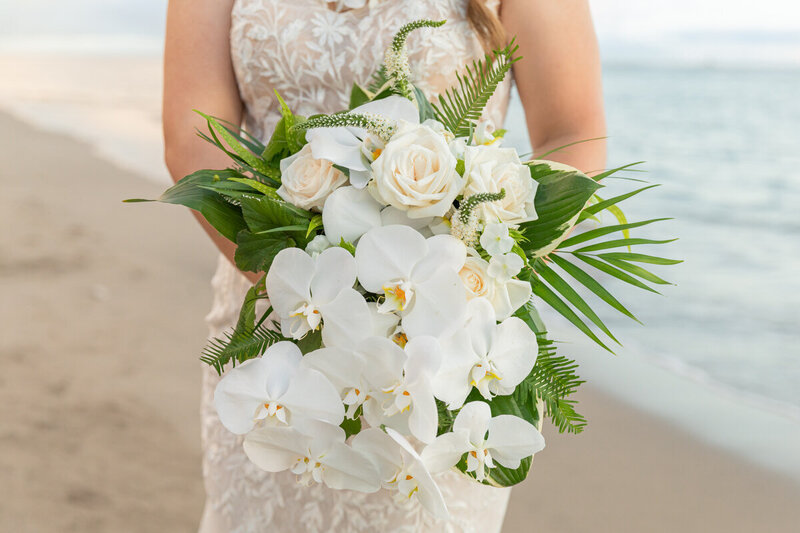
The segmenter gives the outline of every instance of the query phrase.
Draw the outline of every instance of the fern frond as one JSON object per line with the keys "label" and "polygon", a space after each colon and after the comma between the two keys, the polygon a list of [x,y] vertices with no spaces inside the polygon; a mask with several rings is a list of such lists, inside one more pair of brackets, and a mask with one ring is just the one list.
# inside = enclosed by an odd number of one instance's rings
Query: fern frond
{"label": "fern frond", "polygon": [[499,84],[519,58],[514,56],[518,48],[513,39],[505,48],[495,51],[491,56],[487,54],[483,60],[474,60],[471,67],[467,66],[465,75],[457,75],[458,86],[451,88],[443,95],[439,97],[439,104],[433,106],[437,119],[457,137],[469,136],[480,118],[483,110]]}
{"label": "fern frond", "polygon": [[545,334],[537,334],[539,341],[539,352],[536,363],[532,371],[519,386],[515,393],[529,399],[529,404],[534,405],[540,400],[544,403],[547,415],[560,432],[580,433],[584,428],[586,424],[585,418],[574,410],[576,401],[566,399],[573,394],[584,381],[580,379],[576,372],[578,366],[576,362],[564,356],[557,355],[555,346],[553,341],[546,338]]}
{"label": "fern frond", "polygon": [[366,89],[370,92],[374,94],[381,90],[389,81],[389,78],[387,74],[385,65],[381,65],[378,70],[374,73],[370,82]]}
{"label": "fern frond", "polygon": [[248,328],[240,332],[226,332],[223,338],[214,338],[209,341],[200,359],[205,363],[213,367],[221,375],[225,365],[232,362],[234,366],[248,360],[259,356],[270,346],[284,339],[279,333],[270,329],[265,325],[254,328]]}

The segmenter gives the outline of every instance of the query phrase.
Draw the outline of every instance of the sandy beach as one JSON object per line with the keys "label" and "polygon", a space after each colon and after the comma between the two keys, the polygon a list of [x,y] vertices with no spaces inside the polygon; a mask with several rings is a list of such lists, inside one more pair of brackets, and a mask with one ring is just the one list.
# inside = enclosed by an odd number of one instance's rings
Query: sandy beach
{"label": "sandy beach", "polygon": [[[61,135],[40,131],[0,113],[0,222],[6,230],[0,234],[0,361],[0,532],[113,532],[192,531],[197,528],[203,500],[200,464],[198,407],[200,366],[197,358],[206,334],[203,318],[210,305],[210,279],[217,255],[186,211],[170,206],[121,204],[122,198],[157,196],[161,187],[95,156],[87,145]],[[800,485],[697,441],[685,431],[628,406],[589,386],[579,396],[590,425],[582,436],[561,436],[546,427],[547,449],[536,457],[533,474],[514,494],[503,532],[608,532],[795,531],[800,520]]]}

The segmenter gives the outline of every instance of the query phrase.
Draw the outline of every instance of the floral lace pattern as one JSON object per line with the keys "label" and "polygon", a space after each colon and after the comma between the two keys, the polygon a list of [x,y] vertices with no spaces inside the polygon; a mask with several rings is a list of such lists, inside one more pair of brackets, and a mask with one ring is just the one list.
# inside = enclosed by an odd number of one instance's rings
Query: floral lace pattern
{"label": "floral lace pattern", "polygon": [[[402,24],[418,18],[447,19],[449,24],[437,31],[419,30],[409,40],[410,65],[416,82],[429,95],[437,95],[456,82],[454,73],[483,52],[466,19],[466,0],[291,0],[237,0],[232,12],[231,51],[240,92],[246,107],[246,128],[263,139],[280,117],[273,91],[277,90],[295,112],[305,115],[347,108],[352,81],[366,83],[382,60],[385,47]],[[207,497],[200,533],[253,533],[267,531],[275,533],[362,533],[380,531],[391,533],[499,533],[511,490],[480,486],[450,471],[437,478],[452,516],[448,523],[435,520],[412,500],[401,506],[386,492],[371,494],[331,490],[319,485],[302,487],[290,472],[272,474],[261,471],[247,459],[242,448],[242,439],[228,432],[220,423],[213,406],[213,396],[218,377],[213,369],[205,367],[201,400],[203,468]],[[249,282],[222,257],[212,284],[215,302],[207,318],[211,336],[219,336],[235,322]],[[505,81],[490,102],[485,115],[500,127],[506,111],[511,82]],[[496,10],[498,1],[488,3]]]}

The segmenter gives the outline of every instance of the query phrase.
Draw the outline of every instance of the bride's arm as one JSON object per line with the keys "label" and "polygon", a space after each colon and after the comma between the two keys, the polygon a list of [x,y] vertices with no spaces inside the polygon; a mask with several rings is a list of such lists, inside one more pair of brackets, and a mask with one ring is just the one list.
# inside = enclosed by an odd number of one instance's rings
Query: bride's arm
{"label": "bride's arm", "polygon": [[[600,61],[596,37],[587,0],[502,0],[500,18],[509,36],[516,36],[520,48],[518,54],[525,58],[514,66],[514,76],[525,111],[529,133],[535,154],[540,154],[569,143],[606,136],[602,94]],[[554,153],[546,158],[565,163],[587,172],[602,170],[606,164],[606,142],[602,140],[584,143]]]}
{"label": "bride's arm", "polygon": [[[233,71],[229,48],[230,18],[233,0],[170,0],[168,5],[164,68],[163,120],[166,164],[174,181],[197,170],[225,168],[230,164],[229,158],[219,150],[196,136],[195,129],[205,130],[205,121],[192,110],[196,109],[238,125],[242,116],[242,105]],[[232,260],[235,245],[223,237],[195,213],[202,226],[223,254]],[[246,273],[251,280],[256,280],[256,274]]]}

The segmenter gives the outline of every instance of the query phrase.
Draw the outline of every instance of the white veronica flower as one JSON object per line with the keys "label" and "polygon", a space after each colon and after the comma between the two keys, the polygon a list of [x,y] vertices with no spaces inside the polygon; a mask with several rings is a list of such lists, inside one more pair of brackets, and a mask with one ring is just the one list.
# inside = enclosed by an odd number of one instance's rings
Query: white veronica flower
{"label": "white veronica flower", "polygon": [[511,251],[515,243],[514,239],[510,236],[508,227],[502,223],[488,223],[484,229],[480,238],[480,244],[490,256],[502,255]]}
{"label": "white veronica flower", "polygon": [[385,312],[398,312],[402,317],[402,325],[409,337],[424,335],[445,335],[454,330],[462,320],[466,299],[463,286],[458,275],[466,259],[466,249],[462,242],[448,235],[438,235],[427,239],[409,226],[391,225],[370,230],[359,240],[355,256],[361,285],[369,292],[383,295],[385,299],[378,310]]}
{"label": "white veronica flower", "polygon": [[465,176],[467,183],[463,193],[465,197],[481,193],[498,193],[505,189],[505,196],[502,200],[482,203],[476,208],[480,214],[479,218],[485,222],[501,221],[506,224],[515,225],[537,218],[534,202],[538,183],[531,177],[529,168],[522,164],[514,148],[501,148],[493,146],[475,146],[466,148],[465,157]]}
{"label": "white veronica flower", "polygon": [[214,405],[221,421],[228,430],[236,434],[244,434],[252,430],[257,424],[270,425],[294,424],[303,418],[315,418],[335,424],[341,423],[345,411],[335,387],[319,372],[301,365],[302,356],[298,346],[285,340],[275,344],[266,350],[262,357],[250,360],[228,371],[217,385],[214,396]]}
{"label": "white veronica flower", "polygon": [[[373,428],[384,424],[405,434],[410,433],[422,442],[430,442],[435,438],[438,425],[438,415],[431,383],[439,367],[441,356],[439,344],[433,337],[419,337],[408,341],[404,348],[387,338],[371,337],[361,342],[357,349],[363,363],[361,374],[368,388],[364,402],[364,417]],[[358,374],[357,370],[353,369],[353,375]]]}
{"label": "white veronica flower", "polygon": [[[352,127],[328,127],[310,129],[305,134],[315,158],[328,160],[337,165],[350,170],[350,183],[357,188],[364,188],[369,180],[369,160],[365,159],[362,152],[364,141],[370,142],[368,133],[364,129]],[[394,95],[389,97],[367,103],[354,109],[350,113],[358,114],[367,113],[376,115],[392,121],[402,121],[414,124],[419,124],[419,115],[416,106],[409,99]]]}
{"label": "white veronica flower", "polygon": [[371,458],[378,470],[384,487],[396,491],[396,500],[401,501],[415,498],[420,504],[437,518],[445,520],[450,517],[441,492],[419,455],[403,436],[389,428],[384,432],[374,427],[361,431],[352,441],[352,447]]}
{"label": "white veronica flower", "polygon": [[326,200],[334,190],[343,185],[347,180],[347,176],[342,172],[334,167],[330,161],[313,158],[310,145],[306,145],[298,152],[280,161],[281,178],[281,185],[276,192],[284,200],[303,209],[321,211]]}
{"label": "white veronica flower", "polygon": [[453,201],[462,191],[465,181],[456,170],[457,159],[452,153],[444,136],[426,125],[406,125],[394,134],[379,157],[371,165],[374,178],[369,186],[369,190],[379,202],[407,212],[409,218],[420,218],[445,215],[452,207]]}
{"label": "white veronica flower", "polygon": [[498,325],[491,304],[485,298],[475,298],[468,303],[466,321],[456,334],[442,342],[443,360],[434,382],[434,390],[436,397],[445,402],[451,410],[460,408],[474,386],[487,401],[496,395],[510,395],[530,372],[534,365],[538,354],[538,338],[523,321],[515,317],[508,318]]}
{"label": "white veronica flower", "polygon": [[474,472],[478,481],[484,481],[487,471],[495,467],[495,462],[510,469],[518,468],[522,459],[529,457],[542,450],[545,446],[544,438],[536,428],[524,419],[511,415],[502,415],[492,418],[489,405],[481,401],[467,403],[459,412],[455,419],[452,432],[441,435],[423,450],[421,456],[427,468],[433,473],[445,471],[456,465],[464,454],[467,454],[467,472]]}
{"label": "white veronica flower", "polygon": [[504,283],[489,275],[489,263],[480,257],[474,249],[468,249],[468,256],[459,274],[465,287],[468,301],[477,298],[486,298],[491,304],[495,312],[497,320],[502,321],[509,317],[529,300],[533,291],[529,282],[516,279],[510,279]]}
{"label": "white veronica flower", "polygon": [[489,267],[487,271],[488,275],[503,284],[507,283],[515,277],[521,271],[524,266],[524,262],[522,258],[514,252],[497,255],[492,257],[489,263]]}
{"label": "white veronica flower", "polygon": [[[322,334],[324,343],[333,345],[350,329],[362,322],[370,320],[369,309],[362,295],[352,288],[356,279],[356,264],[351,254],[342,248],[332,247],[313,257],[298,248],[287,248],[277,254],[266,277],[266,287],[270,302],[280,319],[282,335],[297,340],[303,338],[308,332],[316,330],[324,323]],[[343,313],[343,308],[349,312]]]}
{"label": "white veronica flower", "polygon": [[345,445],[345,433],[340,427],[315,420],[304,420],[295,427],[261,427],[247,434],[244,440],[244,450],[249,459],[260,468],[269,472],[278,472],[290,470],[298,476],[298,482],[307,485],[312,482],[323,483],[331,489],[345,489],[368,493],[375,492],[381,488],[381,477],[373,462],[361,453]]}

